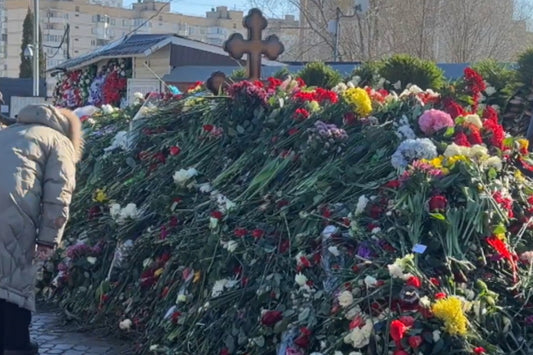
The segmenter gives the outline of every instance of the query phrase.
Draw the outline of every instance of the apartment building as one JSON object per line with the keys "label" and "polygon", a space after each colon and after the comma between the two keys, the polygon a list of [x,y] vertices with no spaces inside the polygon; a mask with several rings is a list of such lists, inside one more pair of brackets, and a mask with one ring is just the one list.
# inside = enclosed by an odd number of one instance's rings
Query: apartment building
{"label": "apartment building", "polygon": [[[242,27],[243,18],[246,14],[241,11],[231,10],[224,6],[217,7],[206,13],[205,17],[192,16],[171,12],[169,1],[145,0],[133,4],[130,9],[122,8],[122,0],[40,0],[40,23],[44,53],[48,67],[54,67],[67,59],[67,55],[76,57],[92,51],[131,32],[152,34],[171,33],[215,45],[222,45],[231,33],[238,32],[245,35],[247,30]],[[0,0],[0,77],[18,77],[20,60],[23,22],[29,8],[33,9],[33,0]],[[292,16],[287,16],[283,19],[270,20],[273,25],[267,34],[275,32],[286,45],[286,49],[297,42],[298,34],[298,21]],[[287,51],[284,59],[290,60],[291,51]],[[71,30],[66,34],[67,23]]]}

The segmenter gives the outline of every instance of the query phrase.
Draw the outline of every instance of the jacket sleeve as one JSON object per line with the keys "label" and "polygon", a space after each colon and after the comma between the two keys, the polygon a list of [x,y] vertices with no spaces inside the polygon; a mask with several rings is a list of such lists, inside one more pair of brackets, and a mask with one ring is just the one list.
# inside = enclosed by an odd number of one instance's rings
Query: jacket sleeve
{"label": "jacket sleeve", "polygon": [[75,166],[73,156],[73,148],[61,142],[57,142],[50,152],[45,168],[43,184],[43,191],[41,203],[41,218],[36,243],[51,246],[57,246],[61,241],[66,223],[69,217],[69,207],[73,191],[75,187]]}

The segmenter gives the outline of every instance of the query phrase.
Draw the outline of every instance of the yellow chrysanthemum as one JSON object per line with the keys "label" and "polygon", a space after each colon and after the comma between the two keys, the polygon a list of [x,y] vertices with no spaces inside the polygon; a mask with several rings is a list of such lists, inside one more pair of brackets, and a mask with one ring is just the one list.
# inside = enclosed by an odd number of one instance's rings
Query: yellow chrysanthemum
{"label": "yellow chrysanthemum", "polygon": [[526,139],[521,138],[523,139],[518,139],[517,141],[520,145],[520,149],[524,149],[527,150],[529,146],[529,141]]}
{"label": "yellow chrysanthemum", "polygon": [[367,117],[372,111],[372,103],[370,98],[368,94],[364,89],[360,88],[349,88],[342,94],[347,103],[351,105],[357,114],[363,117]]}
{"label": "yellow chrysanthemum", "polygon": [[469,159],[464,155],[455,155],[448,158],[447,157],[446,164],[449,166],[454,164],[459,161],[467,162]]}
{"label": "yellow chrysanthemum", "polygon": [[522,183],[526,180],[525,179],[522,173],[518,170],[517,169],[514,173],[514,176],[517,181],[517,182]]}
{"label": "yellow chrysanthemum", "polygon": [[93,200],[100,203],[104,203],[108,199],[106,194],[105,193],[102,189],[97,189],[95,192],[95,194]]}
{"label": "yellow chrysanthemum", "polygon": [[466,335],[468,321],[462,310],[462,303],[459,298],[452,296],[437,301],[432,307],[432,311],[435,317],[443,321],[444,323],[444,330],[451,335],[457,335],[462,336]]}
{"label": "yellow chrysanthemum", "polygon": [[427,162],[435,168],[439,169],[443,167],[443,165],[442,165],[444,157],[443,156],[439,156],[435,158],[427,161]]}

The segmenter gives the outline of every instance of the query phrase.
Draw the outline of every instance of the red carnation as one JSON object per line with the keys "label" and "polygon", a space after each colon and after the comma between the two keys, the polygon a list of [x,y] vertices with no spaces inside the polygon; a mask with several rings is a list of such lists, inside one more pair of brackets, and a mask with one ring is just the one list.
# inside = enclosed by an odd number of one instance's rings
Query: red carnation
{"label": "red carnation", "polygon": [[310,113],[304,108],[298,108],[293,115],[293,118],[299,120],[303,120],[307,119],[310,115]]}
{"label": "red carnation", "polygon": [[210,124],[205,124],[207,125],[203,125],[203,130],[207,132],[211,132],[214,128],[214,125]]}
{"label": "red carnation", "polygon": [[421,283],[420,279],[416,276],[410,276],[406,282],[407,285],[412,286],[416,288],[420,288],[421,287]]}
{"label": "red carnation", "polygon": [[447,297],[446,293],[440,292],[435,294],[435,298],[436,300],[443,299]]}
{"label": "red carnation", "polygon": [[480,131],[476,126],[470,125],[469,128],[470,133],[468,135],[468,141],[473,145],[478,144],[482,144],[483,142]]}
{"label": "red carnation", "polygon": [[179,154],[181,151],[181,149],[177,146],[173,146],[169,148],[170,155],[174,156]]}
{"label": "red carnation", "polygon": [[234,231],[234,235],[238,237],[245,237],[248,233],[247,229],[243,228],[236,228]]}
{"label": "red carnation", "polygon": [[471,145],[466,134],[463,132],[459,132],[455,135],[454,139],[454,143],[460,146],[470,147]]}
{"label": "red carnation", "polygon": [[430,198],[429,203],[429,208],[430,212],[438,212],[443,211],[446,209],[447,205],[447,200],[445,196],[441,195],[435,195]]}
{"label": "red carnation", "polygon": [[350,331],[356,328],[362,328],[365,324],[366,323],[362,316],[359,315],[355,317],[354,318],[350,323],[349,326]]}
{"label": "red carnation", "polygon": [[221,220],[223,216],[222,212],[218,211],[215,211],[211,212],[211,217]]}
{"label": "red carnation", "polygon": [[482,354],[486,352],[486,350],[482,347],[477,347],[473,349],[474,353],[477,354]]}
{"label": "red carnation", "polygon": [[395,320],[391,322],[390,330],[390,334],[392,338],[399,347],[400,343],[403,338],[404,338],[405,334],[408,330],[408,327],[403,323],[399,320]]}
{"label": "red carnation", "polygon": [[257,239],[259,239],[263,237],[265,233],[263,230],[259,229],[254,229],[252,232],[252,236]]}
{"label": "red carnation", "polygon": [[282,312],[273,310],[274,311],[267,311],[262,315],[261,319],[261,323],[266,326],[270,326],[269,327],[274,325],[283,318]]}
{"label": "red carnation", "polygon": [[463,116],[467,114],[466,113],[462,106],[461,106],[450,98],[447,98],[443,100],[444,107],[444,111],[448,113],[454,119],[459,116]]}
{"label": "red carnation", "polygon": [[399,319],[404,325],[408,327],[412,327],[414,325],[415,319],[411,316],[401,316]]}
{"label": "red carnation", "polygon": [[408,342],[411,348],[415,349],[419,347],[422,343],[423,341],[421,336],[411,336],[408,338]]}

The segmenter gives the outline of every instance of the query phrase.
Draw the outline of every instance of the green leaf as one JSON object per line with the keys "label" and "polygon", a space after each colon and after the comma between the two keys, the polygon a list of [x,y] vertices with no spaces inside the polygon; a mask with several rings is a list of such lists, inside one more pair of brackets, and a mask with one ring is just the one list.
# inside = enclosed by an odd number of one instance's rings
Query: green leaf
{"label": "green leaf", "polygon": [[504,225],[500,223],[493,231],[493,234],[505,234],[507,231],[505,225]]}
{"label": "green leaf", "polygon": [[495,168],[491,167],[488,171],[487,173],[489,178],[490,180],[491,178],[491,180],[496,178],[497,176],[497,172]]}
{"label": "green leaf", "polygon": [[453,136],[453,135],[455,132],[455,128],[453,127],[448,127],[445,132],[444,135],[444,137],[449,137]]}
{"label": "green leaf", "polygon": [[446,219],[446,218],[443,214],[439,213],[430,213],[430,215],[431,217],[436,219],[438,220],[445,221]]}

